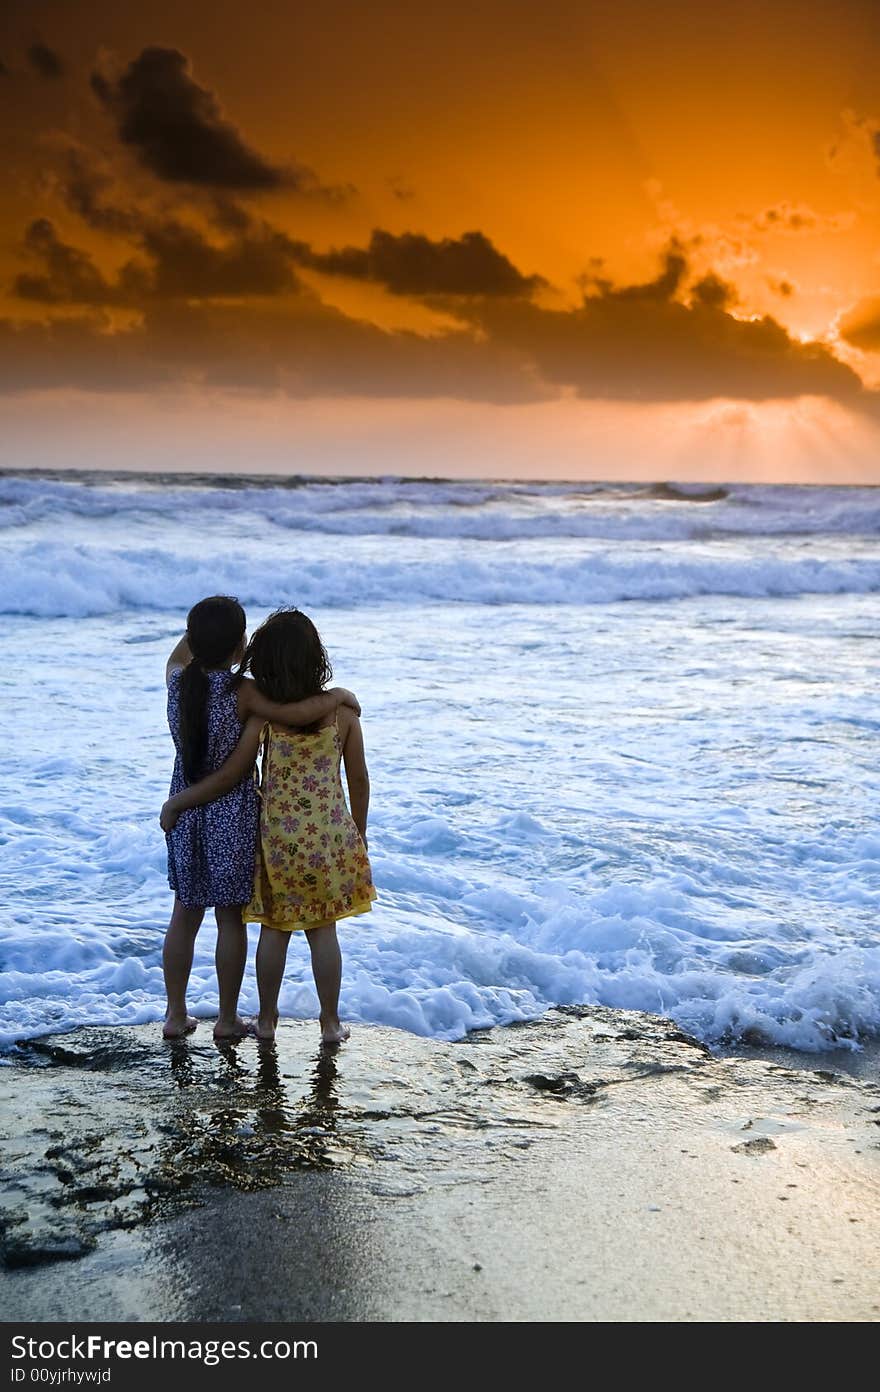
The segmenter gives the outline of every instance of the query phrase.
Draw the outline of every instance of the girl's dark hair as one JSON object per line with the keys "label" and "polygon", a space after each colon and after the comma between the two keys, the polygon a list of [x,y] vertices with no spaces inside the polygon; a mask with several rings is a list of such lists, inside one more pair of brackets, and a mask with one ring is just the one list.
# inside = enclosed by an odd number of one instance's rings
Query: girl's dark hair
{"label": "girl's dark hair", "polygon": [[[320,693],[332,677],[332,667],[317,630],[310,618],[296,608],[277,609],[252,636],[239,671],[239,677],[249,671],[261,693],[270,700],[280,703],[298,702]],[[309,729],[317,729],[317,722]]]}
{"label": "girl's dark hair", "polygon": [[206,671],[222,666],[229,661],[244,636],[247,616],[236,598],[225,596],[213,596],[198,602],[190,611],[187,618],[187,640],[194,658],[181,672],[179,695],[179,734],[181,758],[184,775],[189,784],[202,777],[207,739],[207,705],[210,687]]}

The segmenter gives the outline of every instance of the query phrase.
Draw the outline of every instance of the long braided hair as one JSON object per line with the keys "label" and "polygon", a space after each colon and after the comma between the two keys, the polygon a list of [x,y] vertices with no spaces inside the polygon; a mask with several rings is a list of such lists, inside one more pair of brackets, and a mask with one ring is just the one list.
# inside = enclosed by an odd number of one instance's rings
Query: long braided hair
{"label": "long braided hair", "polygon": [[246,615],[237,599],[227,596],[211,596],[197,603],[190,611],[187,618],[187,639],[193,658],[181,673],[179,699],[179,735],[181,759],[184,775],[188,783],[196,781],[203,775],[207,738],[207,706],[210,689],[208,670],[222,667],[230,662],[245,633]]}
{"label": "long braided hair", "polygon": [[[332,678],[332,666],[315,625],[309,617],[296,608],[282,608],[272,613],[252,636],[235,680],[239,682],[249,670],[261,693],[270,700],[280,703],[298,702],[320,693]],[[316,730],[321,722],[317,722],[303,729]]]}

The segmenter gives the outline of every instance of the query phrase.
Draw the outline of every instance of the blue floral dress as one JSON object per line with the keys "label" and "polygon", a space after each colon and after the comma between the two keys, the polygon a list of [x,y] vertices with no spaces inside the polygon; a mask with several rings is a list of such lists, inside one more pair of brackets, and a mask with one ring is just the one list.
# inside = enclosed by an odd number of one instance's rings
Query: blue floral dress
{"label": "blue floral dress", "polygon": [[[210,803],[184,811],[166,838],[168,854],[168,882],[181,902],[188,907],[245,905],[251,898],[259,820],[259,799],[253,775],[249,775],[230,791]],[[226,670],[208,672],[210,691],[208,703],[206,757],[203,776],[219,768],[237,745],[243,726],[238,716],[235,690],[230,688],[231,674]],[[188,785],[183,772],[180,753],[180,680],[182,669],[173,670],[168,681],[167,718],[177,752],[170,789],[172,796]]]}

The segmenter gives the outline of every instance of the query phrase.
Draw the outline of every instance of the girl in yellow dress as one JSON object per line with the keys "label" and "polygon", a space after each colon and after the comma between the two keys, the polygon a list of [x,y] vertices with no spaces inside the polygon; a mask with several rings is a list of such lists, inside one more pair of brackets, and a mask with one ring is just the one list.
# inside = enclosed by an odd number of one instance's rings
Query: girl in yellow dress
{"label": "girl in yellow dress", "polygon": [[[350,707],[340,707],[311,726],[295,728],[255,718],[249,720],[233,753],[215,773],[184,789],[164,804],[160,821],[165,829],[187,808],[215,800],[247,774],[262,747],[260,831],[252,897],[242,917],[262,924],[256,962],[260,1007],[256,1031],[259,1038],[273,1039],[278,1017],[277,1005],[291,932],[306,931],[321,1010],[320,1023],[324,1043],[339,1043],[350,1035],[337,1016],[342,963],[335,925],[339,918],[368,912],[376,896],[367,851],[366,829],[370,787],[359,718]],[[250,672],[259,691],[271,701],[294,702],[323,691],[333,672],[313,621],[296,609],[281,609],[272,614],[250,640],[238,676]],[[351,808],[346,805],[339,772],[344,762]]]}

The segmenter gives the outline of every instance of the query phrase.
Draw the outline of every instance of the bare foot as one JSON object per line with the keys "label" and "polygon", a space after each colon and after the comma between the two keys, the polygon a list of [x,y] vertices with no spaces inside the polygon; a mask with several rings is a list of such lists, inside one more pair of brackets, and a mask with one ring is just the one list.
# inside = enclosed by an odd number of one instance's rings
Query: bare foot
{"label": "bare foot", "polygon": [[196,1029],[198,1023],[195,1017],[187,1015],[182,1017],[172,1016],[165,1017],[162,1034],[164,1039],[176,1039],[191,1033]]}
{"label": "bare foot", "polygon": [[215,1040],[241,1039],[254,1033],[253,1026],[236,1015],[232,1021],[225,1021],[218,1019],[213,1031],[213,1036]]}
{"label": "bare foot", "polygon": [[321,1018],[322,1044],[339,1044],[347,1040],[350,1036],[350,1028],[339,1021],[338,1016],[333,1016],[326,1019]]}
{"label": "bare foot", "polygon": [[273,1041],[275,1038],[277,1019],[277,1013],[271,1019],[267,1020],[265,1016],[259,1016],[256,1023],[255,1033],[258,1040],[267,1041]]}

